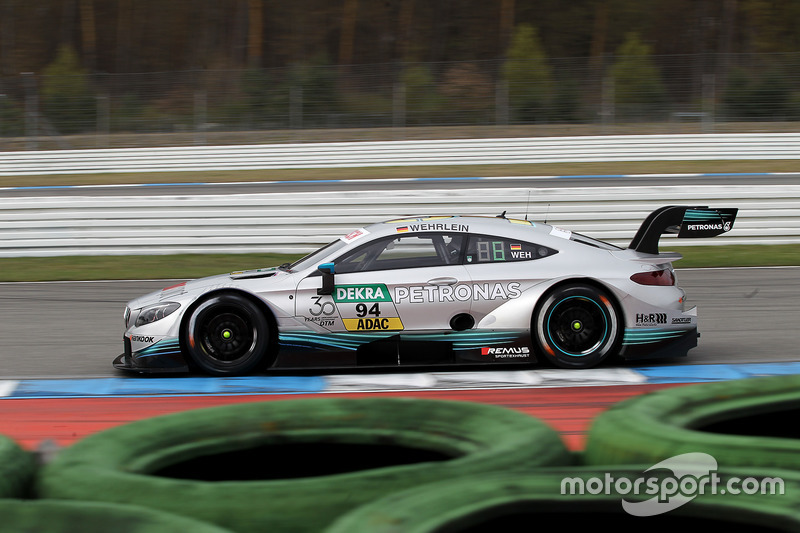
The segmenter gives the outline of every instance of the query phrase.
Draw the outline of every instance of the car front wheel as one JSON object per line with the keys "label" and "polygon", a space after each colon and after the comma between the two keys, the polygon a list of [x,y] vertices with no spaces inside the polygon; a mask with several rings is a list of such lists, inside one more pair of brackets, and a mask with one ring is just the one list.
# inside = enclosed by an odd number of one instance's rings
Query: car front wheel
{"label": "car front wheel", "polygon": [[553,364],[562,368],[589,368],[600,364],[605,358],[619,350],[622,328],[617,310],[609,295],[604,291],[589,285],[578,284],[560,287],[547,294],[535,313],[533,326],[535,340],[541,353]]}
{"label": "car front wheel", "polygon": [[263,313],[255,304],[245,297],[233,294],[220,294],[205,299],[192,311],[185,328],[186,349],[193,363],[206,373],[219,376],[241,375],[253,371],[263,363],[266,357],[269,343],[269,324]]}

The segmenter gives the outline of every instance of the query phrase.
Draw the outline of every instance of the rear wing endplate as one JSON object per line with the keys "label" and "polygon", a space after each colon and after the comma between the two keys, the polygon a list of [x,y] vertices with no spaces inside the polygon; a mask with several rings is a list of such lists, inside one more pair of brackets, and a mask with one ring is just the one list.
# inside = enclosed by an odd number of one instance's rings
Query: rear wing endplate
{"label": "rear wing endplate", "polygon": [[661,235],[669,233],[676,234],[678,238],[699,238],[714,237],[731,230],[739,208],[711,208],[704,206],[666,206],[653,211],[643,222],[630,244],[629,248],[639,252],[651,254],[658,254],[658,246]]}

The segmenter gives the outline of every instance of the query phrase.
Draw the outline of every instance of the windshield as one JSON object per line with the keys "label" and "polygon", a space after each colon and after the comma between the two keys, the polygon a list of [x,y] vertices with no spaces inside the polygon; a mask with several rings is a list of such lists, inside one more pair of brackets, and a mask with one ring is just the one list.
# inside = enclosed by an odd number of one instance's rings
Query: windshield
{"label": "windshield", "polygon": [[308,268],[316,266],[315,263],[329,254],[347,246],[347,243],[340,239],[336,239],[336,240],[288,265],[287,270],[292,271],[297,271],[304,270]]}

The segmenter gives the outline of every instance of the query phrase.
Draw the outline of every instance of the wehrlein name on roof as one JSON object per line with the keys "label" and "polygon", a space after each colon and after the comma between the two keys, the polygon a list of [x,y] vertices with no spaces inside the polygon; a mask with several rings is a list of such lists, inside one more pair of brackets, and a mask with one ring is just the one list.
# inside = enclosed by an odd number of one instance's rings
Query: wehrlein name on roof
{"label": "wehrlein name on roof", "polygon": [[469,224],[445,223],[420,223],[418,224],[410,224],[407,226],[410,231],[418,232],[419,231],[446,231],[469,232]]}

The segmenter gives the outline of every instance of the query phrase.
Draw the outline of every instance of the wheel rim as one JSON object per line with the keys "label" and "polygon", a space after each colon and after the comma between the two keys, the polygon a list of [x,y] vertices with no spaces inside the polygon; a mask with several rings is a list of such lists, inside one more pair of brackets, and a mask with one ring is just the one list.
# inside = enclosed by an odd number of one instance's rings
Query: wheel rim
{"label": "wheel rim", "polygon": [[200,333],[199,337],[203,350],[210,358],[219,363],[226,364],[235,363],[247,358],[253,353],[257,342],[257,330],[251,317],[244,310],[225,307],[224,309],[214,309],[214,313],[208,313],[198,325]]}
{"label": "wheel rim", "polygon": [[606,310],[597,302],[589,298],[581,296],[571,296],[560,301],[554,305],[548,314],[546,322],[546,332],[552,346],[560,352],[571,357],[580,357],[589,355],[594,353],[604,345],[609,337],[610,321]]}

